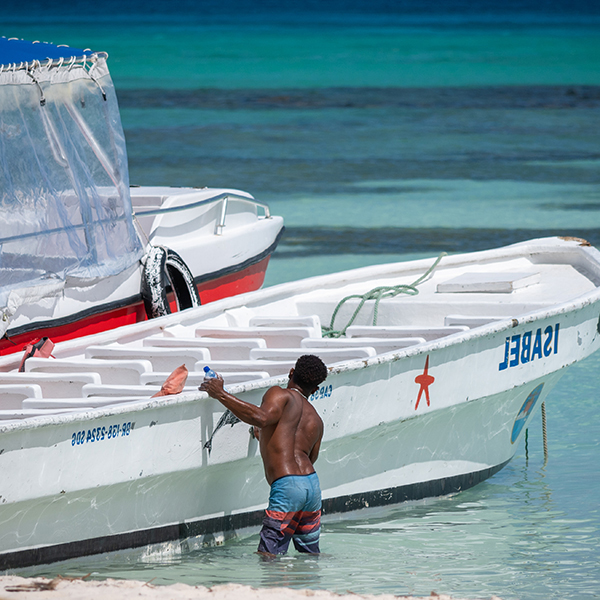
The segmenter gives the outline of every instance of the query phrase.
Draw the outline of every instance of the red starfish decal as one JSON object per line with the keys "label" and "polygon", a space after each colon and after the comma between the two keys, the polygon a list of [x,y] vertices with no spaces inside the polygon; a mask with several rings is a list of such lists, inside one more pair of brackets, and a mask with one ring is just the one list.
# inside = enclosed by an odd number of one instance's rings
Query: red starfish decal
{"label": "red starfish decal", "polygon": [[415,407],[415,411],[418,408],[421,397],[424,391],[427,404],[430,407],[429,387],[435,380],[435,378],[428,374],[429,362],[429,356],[427,356],[426,360],[423,374],[419,375],[415,379],[415,383],[419,383],[420,387]]}

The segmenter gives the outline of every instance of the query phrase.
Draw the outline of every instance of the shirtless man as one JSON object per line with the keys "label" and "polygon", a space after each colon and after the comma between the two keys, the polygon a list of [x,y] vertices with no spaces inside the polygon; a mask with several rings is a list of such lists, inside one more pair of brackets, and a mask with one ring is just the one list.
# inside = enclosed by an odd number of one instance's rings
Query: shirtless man
{"label": "shirtless man", "polygon": [[224,390],[222,378],[213,378],[202,384],[200,389],[219,401],[241,420],[259,429],[259,443],[267,481],[271,487],[269,502],[260,536],[258,552],[269,555],[285,554],[291,539],[298,551],[316,554],[320,552],[319,543],[321,508],[321,493],[318,477],[313,466],[318,457],[323,431],[323,422],[308,400],[327,376],[327,368],[319,358],[313,355],[304,355],[298,359],[294,368],[290,370],[288,384],[285,389],[278,386],[271,387],[263,397],[260,407],[237,398]]}

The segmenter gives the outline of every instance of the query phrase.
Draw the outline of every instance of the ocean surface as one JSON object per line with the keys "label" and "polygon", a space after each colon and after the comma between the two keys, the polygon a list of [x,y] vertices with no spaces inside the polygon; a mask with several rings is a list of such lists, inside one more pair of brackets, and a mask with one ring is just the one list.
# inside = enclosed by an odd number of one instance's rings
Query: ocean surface
{"label": "ocean surface", "polygon": [[[4,0],[0,35],[47,41],[108,52],[126,134],[132,184],[229,187],[247,190],[285,218],[287,230],[269,266],[266,285],[365,265],[495,247],[535,237],[559,234],[581,237],[600,247],[600,3],[589,1],[350,0],[179,2],[73,2],[60,7],[44,1],[26,3]],[[539,413],[531,423],[527,440],[507,467],[483,484],[453,496],[422,501],[324,523],[320,558],[294,554],[266,563],[254,555],[257,535],[230,541],[221,546],[174,555],[129,553],[84,559],[19,572],[25,574],[136,578],[160,584],[179,582],[198,585],[234,582],[258,586],[288,586],[345,592],[429,595],[433,591],[469,598],[569,599],[600,598],[600,354],[569,369],[547,402],[549,457],[545,465]]]}

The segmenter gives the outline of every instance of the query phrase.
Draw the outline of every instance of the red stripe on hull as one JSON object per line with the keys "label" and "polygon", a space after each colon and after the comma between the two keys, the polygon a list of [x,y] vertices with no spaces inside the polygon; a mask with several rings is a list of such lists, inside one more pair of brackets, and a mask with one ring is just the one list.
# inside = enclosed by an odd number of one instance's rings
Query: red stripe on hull
{"label": "red stripe on hull", "polygon": [[217,279],[197,285],[202,305],[220,299],[259,289],[264,282],[266,271],[270,257],[269,256],[242,271],[221,277]]}
{"label": "red stripe on hull", "polygon": [[[55,343],[98,333],[126,325],[146,320],[146,316],[143,303],[141,301],[129,306],[95,314],[75,321],[71,323],[41,328],[33,331],[17,335],[8,339],[0,339],[0,355],[4,355],[19,352],[29,343],[34,342],[44,336],[48,337]],[[259,289],[263,283],[270,256],[243,270],[197,285],[202,305],[223,298]],[[176,310],[176,305],[174,299],[170,304],[172,312]]]}

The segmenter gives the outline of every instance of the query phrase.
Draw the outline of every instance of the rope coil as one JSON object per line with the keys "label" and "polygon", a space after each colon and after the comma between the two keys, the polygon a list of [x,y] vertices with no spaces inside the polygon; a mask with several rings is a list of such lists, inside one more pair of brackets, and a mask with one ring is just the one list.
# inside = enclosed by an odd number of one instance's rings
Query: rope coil
{"label": "rope coil", "polygon": [[[323,337],[332,338],[339,338],[345,336],[347,330],[353,323],[365,304],[369,300],[375,300],[373,322],[373,326],[377,326],[379,302],[383,299],[392,298],[400,294],[414,295],[418,295],[419,291],[416,287],[423,282],[437,267],[441,260],[447,253],[443,252],[438,257],[430,268],[421,276],[411,284],[401,284],[394,286],[382,286],[374,288],[362,295],[358,294],[349,295],[341,300],[337,305],[333,312],[329,326],[322,326],[322,333]],[[348,323],[341,330],[335,330],[334,326],[337,315],[342,306],[349,300],[355,298],[360,299],[359,303]]]}

